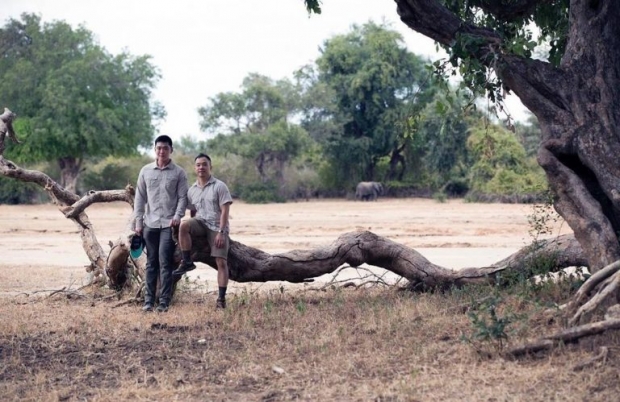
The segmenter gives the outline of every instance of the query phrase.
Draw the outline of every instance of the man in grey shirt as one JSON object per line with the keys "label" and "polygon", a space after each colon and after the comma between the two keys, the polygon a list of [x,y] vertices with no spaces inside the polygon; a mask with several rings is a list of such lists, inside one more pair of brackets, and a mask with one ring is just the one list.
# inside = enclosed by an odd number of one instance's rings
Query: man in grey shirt
{"label": "man in grey shirt", "polygon": [[173,272],[174,276],[180,276],[194,269],[195,265],[191,258],[192,236],[206,237],[210,247],[211,255],[215,260],[218,271],[218,280],[219,294],[216,305],[217,308],[226,308],[225,298],[229,276],[227,261],[229,246],[229,210],[233,200],[228,188],[225,183],[212,176],[211,169],[211,160],[209,156],[201,153],[195,159],[194,169],[198,180],[190,188],[188,192],[188,207],[191,211],[192,218],[181,223],[179,234],[179,243],[183,256],[183,261],[180,267]]}
{"label": "man in grey shirt", "polygon": [[175,245],[172,234],[172,227],[178,226],[185,213],[187,202],[188,180],[184,169],[173,163],[170,156],[173,151],[172,141],[169,136],[161,135],[155,139],[155,148],[156,160],[142,168],[138,178],[134,205],[135,223],[135,231],[138,235],[142,235],[145,241],[147,256],[144,311],[152,311],[156,300],[156,290],[158,277],[160,281],[160,293],[157,311],[162,312],[167,311],[171,300],[173,279],[172,273]]}

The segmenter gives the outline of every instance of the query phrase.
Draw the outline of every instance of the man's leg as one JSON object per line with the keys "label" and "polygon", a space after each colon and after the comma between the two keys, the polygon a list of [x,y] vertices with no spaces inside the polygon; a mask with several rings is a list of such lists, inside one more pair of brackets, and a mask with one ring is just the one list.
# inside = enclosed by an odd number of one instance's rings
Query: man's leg
{"label": "man's leg", "polygon": [[172,286],[173,282],[172,273],[174,268],[173,264],[175,244],[172,235],[172,227],[161,229],[160,236],[159,249],[158,249],[160,265],[160,280],[161,288],[158,311],[162,312],[167,310],[171,300],[172,294]]}
{"label": "man's leg", "polygon": [[196,268],[191,258],[191,250],[192,244],[191,233],[192,219],[185,221],[181,222],[179,229],[179,244],[182,254],[182,262],[179,268],[174,271],[173,274],[175,276],[180,276]]}
{"label": "man's leg", "polygon": [[229,280],[229,271],[226,259],[220,258],[215,258],[218,269],[218,283],[219,293],[216,305],[217,308],[226,308],[226,303],[225,298],[227,289],[227,285]]}
{"label": "man's leg", "polygon": [[143,229],[143,235],[145,242],[147,254],[145,290],[145,301],[143,309],[146,311],[151,311],[155,302],[157,282],[160,270],[159,257],[160,230],[151,228],[145,226]]}

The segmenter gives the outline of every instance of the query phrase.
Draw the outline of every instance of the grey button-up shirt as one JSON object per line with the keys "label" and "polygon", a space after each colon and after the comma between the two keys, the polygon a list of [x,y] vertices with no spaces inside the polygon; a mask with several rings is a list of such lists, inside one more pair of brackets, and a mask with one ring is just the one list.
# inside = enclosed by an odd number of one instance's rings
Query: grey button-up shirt
{"label": "grey button-up shirt", "polygon": [[187,203],[188,182],[186,172],[182,168],[170,161],[165,167],[161,168],[154,162],[143,167],[139,173],[134,204],[134,208],[136,220],[135,225],[136,229],[141,229],[145,226],[152,228],[163,228],[170,227],[170,222],[173,218],[180,219],[184,216]]}
{"label": "grey button-up shirt", "polygon": [[[228,188],[225,183],[211,176],[204,187],[200,187],[197,182],[192,185],[188,192],[188,207],[192,210],[196,211],[196,218],[204,221],[209,229],[216,231],[220,229],[221,206],[234,202]],[[225,227],[221,229],[228,233],[230,229],[228,222]]]}

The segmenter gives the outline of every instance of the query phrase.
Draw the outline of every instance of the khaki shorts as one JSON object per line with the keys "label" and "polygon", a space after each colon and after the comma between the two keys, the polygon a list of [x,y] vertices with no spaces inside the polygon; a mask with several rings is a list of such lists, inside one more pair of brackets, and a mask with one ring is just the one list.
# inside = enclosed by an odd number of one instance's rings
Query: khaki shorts
{"label": "khaki shorts", "polygon": [[194,218],[188,220],[190,227],[189,231],[191,236],[207,237],[208,242],[211,249],[211,257],[221,258],[227,261],[227,257],[229,249],[229,239],[228,235],[223,235],[225,239],[225,243],[223,247],[219,248],[215,247],[215,240],[218,232],[212,230],[208,228],[206,224],[201,220]]}

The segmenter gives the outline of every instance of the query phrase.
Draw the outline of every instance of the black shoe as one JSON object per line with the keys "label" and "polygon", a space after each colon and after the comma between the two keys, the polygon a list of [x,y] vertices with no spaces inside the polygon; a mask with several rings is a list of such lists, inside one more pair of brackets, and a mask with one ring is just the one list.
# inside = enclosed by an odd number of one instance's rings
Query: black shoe
{"label": "black shoe", "polygon": [[191,262],[182,261],[180,265],[177,269],[172,272],[173,276],[181,276],[190,271],[195,270],[196,266],[193,262],[189,261]]}
{"label": "black shoe", "polygon": [[145,312],[152,312],[153,310],[153,304],[151,303],[145,303],[142,309],[144,313]]}
{"label": "black shoe", "polygon": [[216,308],[219,309],[225,309],[226,307],[226,300],[221,298],[218,298],[216,302]]}
{"label": "black shoe", "polygon": [[161,313],[166,312],[167,312],[169,307],[168,306],[167,304],[162,303],[160,304],[159,304],[156,310]]}

